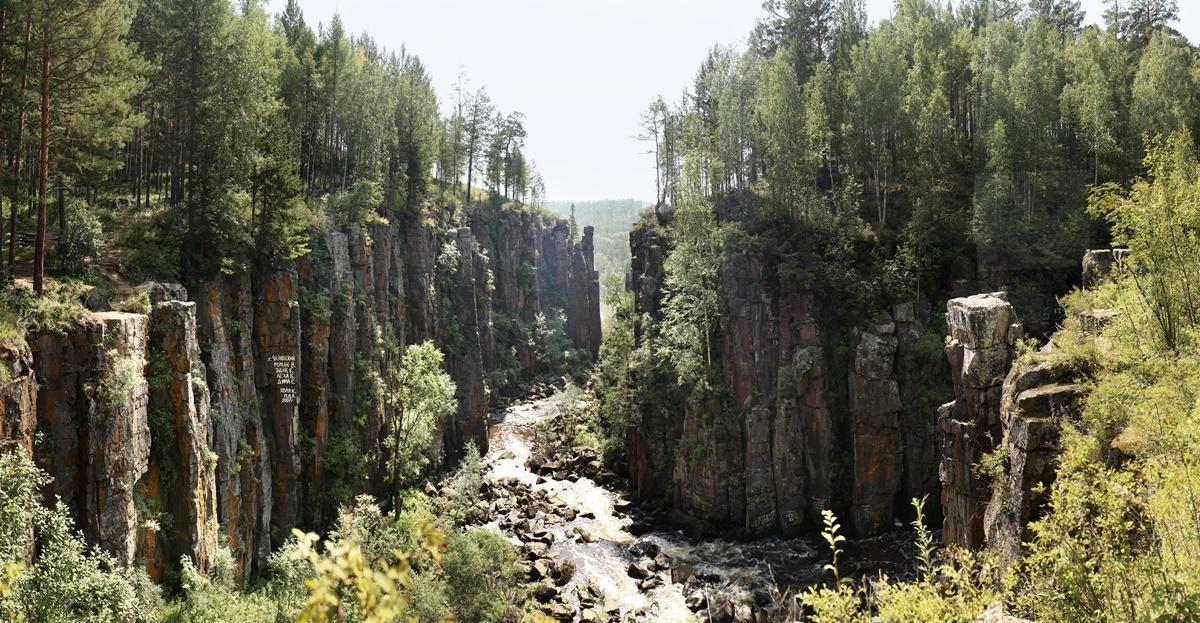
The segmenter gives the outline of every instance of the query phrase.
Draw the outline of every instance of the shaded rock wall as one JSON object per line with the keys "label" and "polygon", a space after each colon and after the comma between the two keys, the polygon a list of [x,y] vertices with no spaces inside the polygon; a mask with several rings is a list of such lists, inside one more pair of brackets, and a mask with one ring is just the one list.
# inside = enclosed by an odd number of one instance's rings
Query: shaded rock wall
{"label": "shaded rock wall", "polygon": [[999,564],[1006,567],[1019,559],[1021,544],[1028,537],[1027,524],[1042,514],[1049,502],[1050,486],[1054,481],[1056,461],[1061,451],[1059,443],[1060,418],[1077,415],[1081,397],[1087,392],[1084,386],[1070,382],[1069,373],[1055,363],[1058,358],[1052,350],[1045,350],[1013,365],[1003,384],[1000,413],[1004,433],[1000,448],[1007,460],[1007,464],[987,506],[984,517],[985,540],[989,549],[996,553]]}
{"label": "shaded rock wall", "polygon": [[[150,315],[107,312],[87,316],[69,331],[32,335],[31,346],[0,349],[5,381],[0,387],[0,439],[29,453],[55,478],[48,496],[60,496],[87,538],[128,565],[140,559],[154,578],[163,578],[182,555],[204,571],[223,531],[238,563],[253,575],[265,572],[269,554],[296,528],[322,529],[332,520],[338,504],[361,491],[387,495],[385,429],[397,413],[383,395],[388,371],[398,364],[405,345],[431,339],[445,352],[446,369],[457,384],[458,412],[442,424],[433,457],[456,461],[468,441],[486,451],[487,373],[498,367],[499,352],[510,354],[522,374],[532,374],[536,358],[529,341],[545,285],[574,319],[566,329],[582,337],[585,349],[598,347],[598,294],[590,248],[566,240],[564,221],[544,226],[532,212],[505,208],[481,242],[470,227],[443,231],[430,220],[419,218],[311,235],[310,254],[281,266],[217,278],[192,287],[194,303],[180,285],[146,284],[153,305]],[[438,260],[450,248],[459,260],[450,268]],[[519,321],[497,330],[494,314]],[[561,272],[539,280],[538,265]],[[548,248],[556,255],[542,263],[540,249]],[[40,432],[46,443],[34,446]]]}
{"label": "shaded rock wall", "polygon": [[[821,511],[834,507],[851,515],[857,533],[872,534],[891,527],[902,489],[937,489],[931,409],[918,424],[923,434],[908,435],[901,428],[915,418],[902,409],[901,396],[920,380],[911,353],[926,331],[910,305],[902,309],[903,324],[888,318],[850,334],[839,324],[836,309],[798,275],[780,275],[772,261],[753,251],[728,249],[721,263],[722,320],[715,359],[729,392],[703,398],[677,386],[673,378],[640,379],[638,384],[654,388],[629,429],[627,448],[630,475],[636,492],[643,497],[659,497],[669,490],[675,509],[714,528],[734,529],[744,534],[795,533],[820,523]],[[632,269],[626,283],[634,298],[636,340],[643,342],[652,337],[653,321],[661,318],[663,263],[670,249],[669,231],[648,218],[630,234]]]}

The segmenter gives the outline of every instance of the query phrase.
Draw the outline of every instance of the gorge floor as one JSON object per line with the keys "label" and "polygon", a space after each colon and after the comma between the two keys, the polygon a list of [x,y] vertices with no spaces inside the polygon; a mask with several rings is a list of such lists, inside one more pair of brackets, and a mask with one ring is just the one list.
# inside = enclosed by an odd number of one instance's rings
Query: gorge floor
{"label": "gorge floor", "polygon": [[[621,492],[599,485],[594,479],[576,472],[537,473],[530,466],[537,426],[558,414],[553,400],[544,399],[521,403],[494,414],[489,431],[490,450],[486,458],[485,490],[491,521],[488,525],[517,545],[528,560],[531,578],[540,582],[534,594],[551,616],[568,621],[732,622],[786,620],[796,592],[825,581],[827,556],[818,536],[787,539],[769,538],[751,541],[716,539],[691,540],[678,531],[652,531],[639,537],[631,531],[636,510]],[[883,536],[848,542],[842,562],[843,574],[902,576],[914,567],[910,531],[898,529]]]}

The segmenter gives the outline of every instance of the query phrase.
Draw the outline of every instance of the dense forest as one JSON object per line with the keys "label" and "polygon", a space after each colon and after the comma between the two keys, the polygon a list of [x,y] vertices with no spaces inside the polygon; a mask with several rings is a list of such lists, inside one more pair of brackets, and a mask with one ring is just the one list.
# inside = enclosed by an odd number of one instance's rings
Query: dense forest
{"label": "dense forest", "polygon": [[1080,0],[896,0],[888,19],[868,20],[865,0],[767,0],[745,46],[711,48],[680,99],[654,99],[629,129],[654,157],[654,201],[552,202],[528,151],[524,115],[503,110],[463,75],[443,94],[415,52],[348,32],[340,19],[312,26],[295,0],[273,16],[259,0],[2,0],[0,21],[0,619],[32,623],[637,621],[1188,621],[1200,618],[1200,516],[1194,496],[1200,386],[1200,50],[1179,32],[1176,0],[1108,0],[1100,24],[1087,24]]}
{"label": "dense forest", "polygon": [[419,212],[434,191],[463,205],[471,200],[467,188],[537,205],[545,194],[539,175],[523,154],[525,135],[521,113],[500,113],[484,87],[469,89],[463,78],[441,107],[423,63],[409,49],[385,50],[367,35],[348,34],[337,17],[314,31],[293,1],[274,19],[258,3],[215,2],[128,2],[6,3],[0,16],[0,87],[4,91],[3,190],[8,222],[7,271],[14,272],[26,232],[35,231],[32,276],[35,291],[42,292],[49,237],[61,241],[51,259],[68,268],[101,253],[105,244],[128,252],[125,269],[149,276],[195,281],[256,262],[273,262],[303,254],[307,226],[326,219],[340,225]]}

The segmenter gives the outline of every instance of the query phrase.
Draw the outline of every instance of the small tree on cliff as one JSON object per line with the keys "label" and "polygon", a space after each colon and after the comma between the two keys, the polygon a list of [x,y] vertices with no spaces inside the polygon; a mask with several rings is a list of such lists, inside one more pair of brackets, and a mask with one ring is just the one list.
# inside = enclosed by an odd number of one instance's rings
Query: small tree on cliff
{"label": "small tree on cliff", "polygon": [[662,343],[658,351],[673,367],[681,384],[698,389],[707,388],[709,372],[712,366],[712,332],[718,326],[720,311],[719,271],[722,247],[721,235],[711,204],[700,199],[683,202],[675,212],[675,223],[672,229],[673,250],[665,262],[665,289],[664,316],[661,328]]}
{"label": "small tree on cliff", "polygon": [[457,408],[455,396],[456,386],[448,374],[442,370],[443,355],[433,343],[429,341],[407,347],[398,367],[389,371],[389,386],[393,388],[387,397],[389,410],[396,414],[390,421],[385,444],[390,452],[388,467],[394,483],[401,484],[417,477],[428,462],[427,452],[438,423],[453,414]]}

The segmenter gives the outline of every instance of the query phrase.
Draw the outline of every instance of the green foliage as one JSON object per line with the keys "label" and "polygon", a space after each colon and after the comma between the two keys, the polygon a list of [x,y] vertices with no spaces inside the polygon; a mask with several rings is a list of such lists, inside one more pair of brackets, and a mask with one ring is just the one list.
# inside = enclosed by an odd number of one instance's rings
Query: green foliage
{"label": "green foliage", "polygon": [[1200,303],[1200,245],[1195,232],[1200,231],[1200,168],[1190,136],[1180,132],[1167,140],[1152,143],[1146,158],[1147,179],[1137,179],[1127,193],[1112,185],[1103,186],[1092,196],[1089,209],[1093,214],[1104,218],[1112,225],[1114,242],[1129,247],[1128,269],[1124,273],[1132,282],[1143,310],[1153,321],[1154,339],[1163,347],[1176,352],[1197,325]]}
{"label": "green foliage", "polygon": [[[70,623],[78,621],[149,621],[155,618],[149,603],[158,599],[153,590],[146,591],[147,582],[137,576],[145,573],[137,569],[122,569],[115,560],[100,551],[89,548],[74,527],[65,506],[60,503],[51,508],[42,506],[41,489],[49,479],[20,450],[0,452],[0,556],[0,565],[6,569],[8,590],[0,592],[0,611],[14,619],[50,623]],[[20,569],[10,565],[23,562]]]}
{"label": "green foliage", "polygon": [[77,274],[84,271],[86,261],[96,257],[104,250],[105,244],[104,234],[98,216],[82,201],[69,201],[66,207],[67,220],[59,250],[63,268],[69,274]]}
{"label": "green foliage", "polygon": [[536,355],[537,372],[553,374],[581,369],[591,359],[586,352],[576,348],[566,333],[566,314],[560,309],[555,309],[545,313],[538,313],[531,334],[531,339]]}
{"label": "green foliage", "polygon": [[680,384],[700,390],[709,389],[715,348],[714,333],[719,326],[721,310],[719,274],[722,244],[712,206],[705,201],[680,205],[676,210],[672,233],[673,250],[665,262],[665,293],[661,326],[662,343],[657,354],[671,363]]}
{"label": "green foliage", "polygon": [[483,483],[483,466],[479,450],[473,441],[468,441],[464,455],[454,473],[445,484],[441,496],[435,501],[441,515],[460,525],[466,524],[473,517],[476,503],[481,500],[481,487]]}
{"label": "green foliage", "polygon": [[388,463],[394,483],[402,485],[417,477],[428,461],[428,450],[437,426],[457,410],[456,387],[449,375],[442,370],[443,355],[431,341],[408,346],[400,360],[399,369],[389,371],[386,392],[386,404],[396,415],[390,419],[384,446],[389,449]]}
{"label": "green foliage", "polygon": [[633,297],[620,286],[620,282],[614,278],[606,284],[606,302],[612,313],[601,343],[598,360],[592,372],[595,387],[597,420],[602,438],[605,457],[611,459],[619,459],[625,448],[627,426],[634,420],[638,410],[638,385],[632,377],[631,370],[636,343],[633,324]]}
{"label": "green foliage", "polygon": [[516,551],[502,536],[487,528],[472,528],[463,533],[452,533],[448,540],[449,549],[444,561],[444,576],[447,589],[446,597],[458,620],[464,623],[497,623],[516,619],[520,612],[514,605],[520,603],[520,583]]}
{"label": "green foliage", "polygon": [[139,352],[124,353],[116,349],[109,349],[106,353],[105,357],[107,368],[99,384],[99,390],[102,403],[110,413],[119,410],[126,410],[131,407],[137,385],[144,381],[143,372],[146,365]]}

